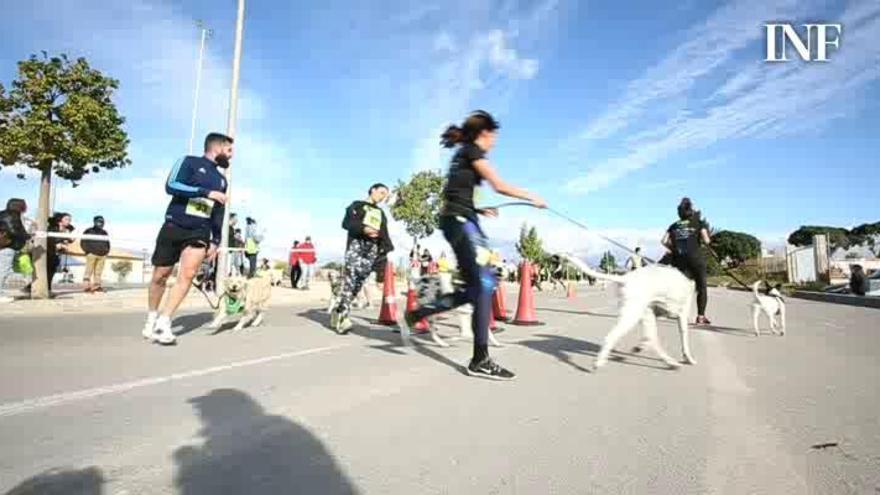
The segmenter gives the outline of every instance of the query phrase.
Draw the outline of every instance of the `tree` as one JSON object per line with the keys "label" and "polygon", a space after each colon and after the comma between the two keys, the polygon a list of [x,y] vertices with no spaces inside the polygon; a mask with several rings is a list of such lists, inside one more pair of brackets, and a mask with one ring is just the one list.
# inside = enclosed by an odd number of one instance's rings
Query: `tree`
{"label": "tree", "polygon": [[[39,170],[41,177],[37,227],[42,232],[46,231],[49,215],[49,201],[52,173],[75,184],[88,174],[129,165],[127,150],[129,140],[123,127],[124,119],[118,112],[112,100],[113,93],[119,87],[117,81],[92,68],[85,59],[69,60],[66,55],[51,58],[43,51],[43,57],[32,56],[18,64],[18,79],[12,82],[12,88],[8,94],[0,93],[0,166],[22,165]],[[46,238],[40,237],[34,249],[36,277],[32,286],[32,296],[36,298],[48,298],[46,274]]]}
{"label": "tree", "polygon": [[730,259],[737,265],[749,259],[754,259],[759,257],[761,253],[761,242],[755,237],[745,233],[723,230],[716,233],[711,237],[713,249],[721,259]]}
{"label": "tree", "polygon": [[545,256],[542,243],[535,227],[530,228],[524,223],[521,228],[520,238],[516,246],[517,251],[523,259],[531,263],[540,263]]}
{"label": "tree", "polygon": [[443,178],[439,171],[429,171],[418,172],[412,176],[408,182],[399,181],[395,191],[397,198],[390,210],[393,218],[404,223],[407,233],[414,238],[414,243],[418,243],[419,239],[427,238],[438,228],[443,184]]}
{"label": "tree", "polygon": [[120,283],[125,281],[127,277],[131,272],[133,268],[132,262],[128,260],[123,260],[112,263],[111,268],[112,271],[117,274],[118,279]]}
{"label": "tree", "polygon": [[870,224],[866,223],[853,228],[850,232],[850,242],[854,245],[868,244],[876,254],[880,254],[880,222],[876,222]]}
{"label": "tree", "polygon": [[805,246],[812,245],[814,235],[826,235],[828,238],[828,243],[832,250],[839,247],[848,248],[850,245],[850,234],[848,230],[843,228],[824,226],[801,226],[788,237],[788,243],[797,246]]}
{"label": "tree", "polygon": [[612,273],[618,269],[617,261],[613,255],[610,251],[606,251],[601,258],[599,266],[601,270],[607,273]]}

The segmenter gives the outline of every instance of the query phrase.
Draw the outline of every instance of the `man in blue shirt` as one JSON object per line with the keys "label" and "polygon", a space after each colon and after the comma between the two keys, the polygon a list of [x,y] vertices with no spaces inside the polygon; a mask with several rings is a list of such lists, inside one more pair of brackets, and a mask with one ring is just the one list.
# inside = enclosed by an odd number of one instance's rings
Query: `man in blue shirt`
{"label": "man in blue shirt", "polygon": [[[147,322],[142,332],[144,338],[165,345],[172,345],[177,341],[171,329],[171,318],[185,297],[202,262],[206,259],[213,261],[221,241],[222,224],[227,186],[226,181],[219,169],[227,168],[233,155],[233,138],[217,133],[211,133],[205,138],[203,157],[187,156],[176,162],[167,179],[165,189],[172,198],[166,210],[165,221],[158,234],[152,261],[154,268],[149,293]],[[180,265],[176,282],[160,315],[159,307],[165,291],[167,280],[178,261]]]}

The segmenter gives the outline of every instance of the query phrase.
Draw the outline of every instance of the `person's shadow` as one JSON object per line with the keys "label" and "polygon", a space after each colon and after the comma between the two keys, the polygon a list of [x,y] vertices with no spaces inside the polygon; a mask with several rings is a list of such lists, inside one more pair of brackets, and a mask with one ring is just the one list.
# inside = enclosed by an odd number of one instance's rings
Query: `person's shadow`
{"label": "person's shadow", "polygon": [[22,482],[6,493],[6,495],[102,495],[105,480],[101,470],[96,467],[91,467],[80,470],[68,470],[54,469],[41,473]]}
{"label": "person's shadow", "polygon": [[305,428],[282,416],[267,415],[261,406],[248,395],[236,389],[216,389],[206,395],[189,400],[204,425],[197,434],[204,439],[200,446],[184,446],[177,449],[173,455],[176,465],[175,485],[181,495],[260,494],[354,494],[359,492],[321,442]]}

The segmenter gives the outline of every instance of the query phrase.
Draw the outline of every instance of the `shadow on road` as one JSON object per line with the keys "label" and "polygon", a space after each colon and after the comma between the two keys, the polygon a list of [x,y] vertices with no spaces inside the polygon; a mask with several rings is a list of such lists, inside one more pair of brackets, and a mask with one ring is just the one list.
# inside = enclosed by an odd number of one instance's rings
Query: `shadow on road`
{"label": "shadow on road", "polygon": [[569,310],[550,308],[536,308],[536,311],[543,312],[559,313],[590,316],[609,318],[616,318],[619,316],[615,314],[600,313],[588,311],[579,311]]}
{"label": "shadow on road", "polygon": [[[361,318],[354,316],[353,320],[355,324],[349,334],[380,343],[376,345],[370,345],[371,348],[399,355],[407,355],[407,349],[411,349],[420,354],[454,369],[462,374],[466,374],[466,367],[431,349],[436,344],[420,335],[411,337],[411,346],[407,347],[403,345],[400,333],[392,331],[392,327],[384,326],[378,327],[374,326],[375,321]],[[323,309],[311,309],[297,314],[318,324],[324,329],[335,334],[335,331],[329,328],[329,315]],[[447,340],[453,346],[454,342]]]}
{"label": "shadow on road", "polygon": [[[585,356],[593,358],[600,352],[601,346],[590,341],[557,335],[535,334],[540,340],[534,340],[520,341],[518,344],[549,355],[579,371],[591,374],[592,370],[578,364],[573,360],[572,356]],[[669,368],[664,364],[660,366],[646,364],[624,359],[624,357],[637,357],[643,360],[662,362],[661,360],[643,355],[614,351],[609,359],[629,365],[664,370]]]}
{"label": "shadow on road", "polygon": [[173,333],[177,336],[185,335],[198,329],[204,327],[214,319],[214,312],[198,312],[200,313],[187,314],[174,318],[173,325],[176,327],[180,326],[180,328]]}
{"label": "shadow on road", "polygon": [[206,395],[189,400],[203,424],[198,434],[203,440],[202,445],[179,447],[173,455],[176,464],[175,485],[181,495],[213,495],[228,494],[267,495],[303,493],[314,494],[354,494],[359,492],[324,445],[309,430],[285,417],[267,414],[260,404],[247,394],[235,389],[216,389]]}
{"label": "shadow on road", "polygon": [[44,472],[24,481],[9,491],[4,495],[102,495],[105,481],[102,471],[95,466],[80,470],[69,470],[55,469]]}
{"label": "shadow on road", "polygon": [[754,333],[753,330],[748,330],[740,328],[724,327],[713,325],[705,327],[694,326],[690,327],[697,330],[707,331],[742,337],[754,337]]}

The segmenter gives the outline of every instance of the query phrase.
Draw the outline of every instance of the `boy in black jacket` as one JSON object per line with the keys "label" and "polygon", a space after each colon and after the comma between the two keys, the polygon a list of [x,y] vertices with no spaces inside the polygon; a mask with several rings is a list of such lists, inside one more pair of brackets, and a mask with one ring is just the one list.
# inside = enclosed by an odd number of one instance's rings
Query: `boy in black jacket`
{"label": "boy in black jacket", "polygon": [[[110,244],[108,240],[82,239],[81,246],[86,255],[86,265],[84,277],[84,281],[86,285],[85,292],[103,292],[102,284],[102,275],[106,257],[110,251]],[[93,226],[85,230],[84,234],[89,235],[109,236],[104,229],[105,222],[103,216],[95,216],[93,220]]]}
{"label": "boy in black jacket", "polygon": [[365,281],[373,269],[378,258],[392,251],[393,247],[387,228],[387,219],[385,213],[378,205],[385,201],[390,193],[388,187],[378,182],[369,189],[369,197],[367,201],[355,201],[346,210],[342,226],[348,233],[342,289],[338,306],[331,315],[331,327],[341,334],[347,333],[352,327],[349,315],[352,302],[361,289]]}

